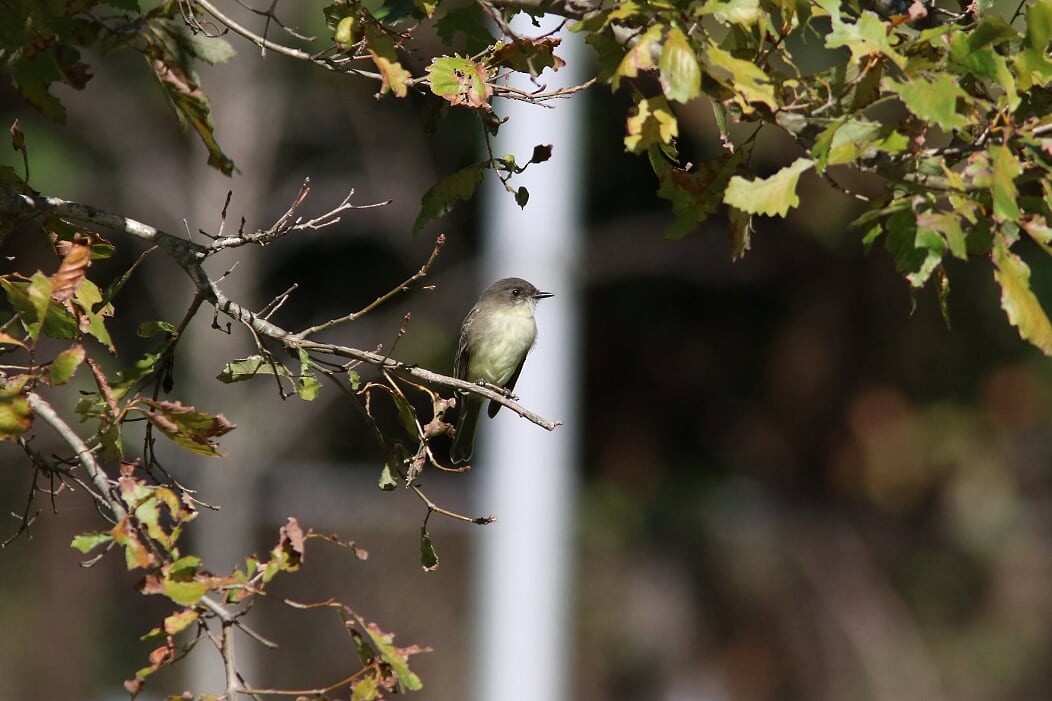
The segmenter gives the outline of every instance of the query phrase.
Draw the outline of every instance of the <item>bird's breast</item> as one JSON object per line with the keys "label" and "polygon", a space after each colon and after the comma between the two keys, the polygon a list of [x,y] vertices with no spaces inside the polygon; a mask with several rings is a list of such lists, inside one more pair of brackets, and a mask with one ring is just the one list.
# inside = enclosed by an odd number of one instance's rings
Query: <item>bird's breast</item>
{"label": "bird's breast", "polygon": [[470,368],[471,379],[483,379],[494,384],[503,385],[508,381],[536,339],[536,325],[532,314],[511,313],[493,314],[486,317],[483,324],[478,324],[483,319],[477,319],[472,341]]}

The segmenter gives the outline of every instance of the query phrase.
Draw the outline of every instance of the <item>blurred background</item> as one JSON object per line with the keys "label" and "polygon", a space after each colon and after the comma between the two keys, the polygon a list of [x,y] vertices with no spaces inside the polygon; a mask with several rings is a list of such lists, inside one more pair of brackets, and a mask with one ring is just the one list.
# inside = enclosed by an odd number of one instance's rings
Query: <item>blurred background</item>
{"label": "blurred background", "polygon": [[[562,417],[578,434],[571,556],[575,574],[564,627],[570,640],[572,698],[584,701],[648,699],[754,701],[893,700],[1026,701],[1052,697],[1052,368],[1007,324],[987,262],[951,263],[950,328],[941,318],[933,291],[912,294],[879,245],[868,256],[848,224],[856,212],[851,200],[814,177],[801,180],[801,203],[786,220],[758,219],[751,252],[733,264],[722,214],[683,241],[663,239],[671,217],[645,160],[625,154],[622,142],[626,99],[599,87],[584,94],[581,139],[554,145],[553,159],[582,159],[582,252],[573,278],[582,303],[580,416]],[[257,310],[294,284],[300,286],[272,320],[295,329],[359,309],[420,268],[440,231],[448,237],[428,284],[325,338],[364,349],[392,343],[407,311],[413,316],[397,357],[450,373],[460,320],[489,280],[479,268],[482,220],[476,201],[411,236],[421,196],[439,178],[485,155],[472,115],[452,110],[437,120],[422,97],[373,99],[376,84],[326,73],[231,39],[240,55],[227,65],[201,71],[222,146],[241,171],[229,180],[210,169],[196,137],[182,133],[138,54],[90,55],[96,75],[83,94],[57,88],[70,113],[64,127],[41,120],[5,83],[0,87],[0,118],[21,119],[31,160],[31,184],[49,195],[90,203],[175,232],[216,231],[227,190],[233,190],[228,226],[266,227],[282,214],[307,176],[313,188],[304,213],[322,213],[354,188],[356,205],[391,200],[392,205],[347,213],[336,227],[284,239],[262,250],[234,249],[212,264],[229,296]],[[337,680],[355,668],[355,652],[332,612],[289,610],[279,598],[313,601],[335,593],[404,644],[428,645],[434,652],[411,659],[428,699],[464,698],[471,685],[475,526],[433,517],[429,523],[442,566],[430,574],[419,566],[418,533],[424,507],[408,492],[376,489],[382,454],[355,410],[329,386],[314,403],[281,400],[268,380],[224,386],[213,379],[227,361],[253,353],[251,338],[215,330],[204,311],[179,349],[172,398],[224,413],[240,427],[222,441],[230,457],[216,462],[165,452],[166,466],[220,511],[204,511],[193,529],[194,547],[215,571],[229,570],[246,552],[266,553],[289,514],[321,532],[336,532],[370,552],[364,562],[335,547],[312,540],[303,572],[282,578],[253,613],[255,627],[283,644],[277,654],[260,650],[248,677],[255,685],[297,687]],[[69,541],[102,525],[85,495],[64,493],[42,510],[31,531],[0,554],[0,699],[117,698],[152,646],[137,640],[171,610],[162,601],[139,597],[118,556],[84,570]],[[192,288],[176,267],[155,253],[117,300],[115,369],[131,362],[147,347],[133,332],[143,318],[179,319],[191,301]],[[720,149],[711,107],[700,99],[679,112],[683,159],[701,163]],[[14,446],[0,446],[2,512],[22,514],[31,477]],[[471,497],[480,476],[426,473],[428,494],[449,508],[490,513]],[[11,238],[3,250],[3,272],[48,266],[43,243]],[[145,698],[181,692],[207,664],[192,660],[150,680]],[[103,284],[128,266],[142,249],[116,237],[118,257],[92,267],[92,278]],[[756,152],[774,170],[800,154],[772,129]],[[1044,256],[1030,260],[1038,294],[1052,302],[1052,273]],[[0,162],[21,168],[19,154],[0,148]],[[875,193],[880,184],[853,180],[852,185]],[[0,538],[18,528],[10,517]]]}

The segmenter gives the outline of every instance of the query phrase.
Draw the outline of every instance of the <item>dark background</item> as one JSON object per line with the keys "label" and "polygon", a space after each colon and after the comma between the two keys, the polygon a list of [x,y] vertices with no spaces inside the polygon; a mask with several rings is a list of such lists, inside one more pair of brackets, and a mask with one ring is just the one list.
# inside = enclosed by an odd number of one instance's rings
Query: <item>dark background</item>
{"label": "dark background", "polygon": [[[1019,339],[1002,314],[989,261],[951,262],[950,327],[942,320],[933,290],[912,293],[879,245],[867,255],[848,223],[857,211],[852,201],[813,176],[801,180],[801,205],[785,220],[759,219],[749,255],[733,264],[722,214],[680,242],[662,238],[671,217],[645,161],[625,153],[621,141],[626,100],[599,87],[588,91],[586,141],[555,144],[555,155],[586,161],[585,240],[580,279],[586,320],[573,617],[575,699],[896,700],[1020,701],[1052,698],[1052,440],[1049,433],[1050,369],[1047,360]],[[392,206],[349,213],[337,227],[289,238],[262,250],[235,250],[212,268],[216,274],[238,260],[223,288],[256,309],[296,282],[301,286],[273,320],[294,329],[358,309],[418,269],[439,231],[449,239],[429,279],[437,289],[410,293],[330,337],[364,349],[391,342],[407,310],[415,317],[398,354],[442,372],[451,370],[456,327],[481,286],[476,202],[410,236],[420,197],[437,178],[482,157],[477,123],[454,110],[428,134],[430,102],[421,97],[372,99],[377,86],[257,52],[233,37],[240,56],[230,65],[202,71],[221,142],[242,172],[229,180],[209,170],[201,144],[178,128],[140,58],[129,52],[89,57],[97,75],[82,95],[58,88],[71,116],[64,127],[43,122],[6,84],[0,89],[0,118],[22,120],[36,189],[123,213],[173,232],[216,229],[227,189],[234,191],[229,225],[267,226],[285,210],[305,176],[314,186],[307,213],[325,211],[353,187],[358,205],[390,199]],[[277,603],[281,595],[308,602],[337,592],[365,617],[434,652],[412,660],[426,686],[421,698],[463,698],[470,682],[472,527],[443,520],[433,528],[443,565],[431,575],[420,572],[416,539],[421,510],[411,495],[376,491],[380,452],[355,411],[328,386],[315,404],[280,400],[266,381],[225,387],[212,379],[226,361],[253,352],[249,338],[215,332],[204,312],[177,357],[175,398],[222,411],[240,426],[223,445],[232,455],[222,462],[189,461],[173,450],[167,465],[209,497],[215,479],[223,512],[201,516],[197,538],[218,571],[235,563],[221,552],[228,514],[245,513],[257,533],[246,549],[265,553],[287,515],[354,540],[371,553],[363,562],[330,545],[311,543],[304,572],[284,578],[257,613],[260,629],[286,642],[281,653],[260,653],[260,683],[296,686],[335,680],[353,668],[354,650],[329,612],[293,612]],[[143,665],[150,645],[136,641],[170,609],[138,595],[118,556],[87,570],[68,544],[74,534],[103,527],[84,494],[62,494],[42,512],[31,533],[0,552],[0,699],[118,698],[121,681]],[[180,319],[192,288],[171,263],[153,254],[117,302],[118,368],[146,348],[133,329],[144,318]],[[679,113],[685,159],[701,161],[719,148],[709,106],[700,101]],[[29,470],[15,446],[0,446],[2,512],[23,511]],[[12,237],[4,246],[4,271],[53,266],[41,244]],[[91,278],[104,285],[142,251],[137,243],[115,237],[118,259],[92,267]],[[471,475],[430,478],[446,504],[466,504]],[[800,154],[772,131],[757,154],[773,170]],[[177,694],[190,683],[167,671],[149,688]],[[1029,256],[1039,294],[1050,286],[1048,264]],[[1,162],[18,166],[18,154],[0,149]],[[873,193],[878,183],[852,181]]]}

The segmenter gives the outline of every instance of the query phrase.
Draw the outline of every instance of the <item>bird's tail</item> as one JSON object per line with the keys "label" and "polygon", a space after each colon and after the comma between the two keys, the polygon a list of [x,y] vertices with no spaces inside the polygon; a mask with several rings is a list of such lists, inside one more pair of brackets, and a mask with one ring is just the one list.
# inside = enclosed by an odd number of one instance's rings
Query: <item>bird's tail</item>
{"label": "bird's tail", "polygon": [[472,458],[475,433],[482,405],[482,401],[478,398],[467,395],[460,395],[463,407],[460,415],[450,453],[451,460],[454,465],[467,462]]}

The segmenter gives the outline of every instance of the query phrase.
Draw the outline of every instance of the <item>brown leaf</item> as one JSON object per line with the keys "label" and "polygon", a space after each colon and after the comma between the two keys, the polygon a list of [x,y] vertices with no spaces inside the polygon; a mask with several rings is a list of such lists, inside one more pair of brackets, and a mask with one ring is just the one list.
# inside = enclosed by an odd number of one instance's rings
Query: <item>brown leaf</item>
{"label": "brown leaf", "polygon": [[561,39],[553,37],[533,38],[522,37],[504,45],[494,53],[490,63],[494,65],[502,65],[535,77],[546,68],[550,68],[555,72],[566,65],[564,60],[554,54],[554,49],[561,43]]}
{"label": "brown leaf", "polygon": [[86,278],[86,271],[91,263],[91,248],[83,244],[74,242],[69,247],[58,270],[51,276],[52,288],[51,297],[58,302],[64,302],[72,298],[80,284]]}
{"label": "brown leaf", "polygon": [[159,666],[174,657],[174,647],[170,639],[166,645],[157,648],[150,652],[149,659],[152,665]]}
{"label": "brown leaf", "polygon": [[298,556],[298,560],[301,561],[305,550],[305,535],[298,521],[295,517],[288,517],[286,525],[281,527],[280,532],[279,545],[283,547],[290,547]]}
{"label": "brown leaf", "polygon": [[155,411],[143,411],[148,421],[158,428],[169,438],[181,446],[198,454],[212,456],[220,455],[215,439],[224,435],[237,427],[221,414],[211,415],[176,401],[157,401],[144,398],[141,402]]}

